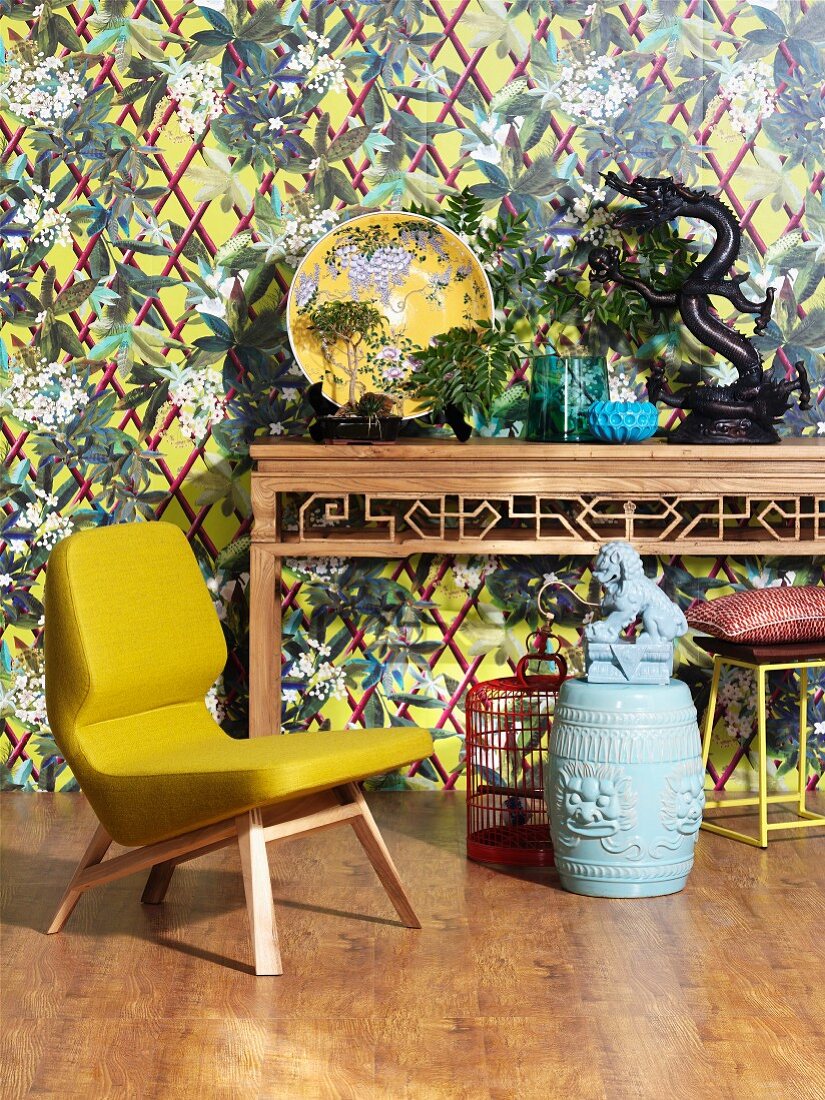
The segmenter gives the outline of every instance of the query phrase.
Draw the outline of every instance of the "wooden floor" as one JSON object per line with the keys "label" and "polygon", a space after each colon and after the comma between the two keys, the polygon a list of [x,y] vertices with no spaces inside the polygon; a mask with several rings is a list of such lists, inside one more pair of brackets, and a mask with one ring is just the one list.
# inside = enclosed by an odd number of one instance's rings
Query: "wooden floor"
{"label": "wooden floor", "polygon": [[507,873],[468,863],[463,856],[463,796],[424,793],[369,797],[424,923],[421,932],[401,928],[349,828],[270,846],[270,858],[285,971],[283,978],[252,977],[241,878],[234,853],[228,849],[179,868],[163,906],[141,907],[142,877],[115,883],[85,895],[61,936],[42,935],[94,823],[82,797],[7,794],[2,799],[1,1097],[274,1098],[577,1100],[640,1098],[700,1100],[822,1100],[825,1096],[823,929],[825,918],[825,838],[821,830],[773,840],[767,853],[702,833],[693,877],[684,893],[647,902],[584,899],[561,891],[553,872]]}

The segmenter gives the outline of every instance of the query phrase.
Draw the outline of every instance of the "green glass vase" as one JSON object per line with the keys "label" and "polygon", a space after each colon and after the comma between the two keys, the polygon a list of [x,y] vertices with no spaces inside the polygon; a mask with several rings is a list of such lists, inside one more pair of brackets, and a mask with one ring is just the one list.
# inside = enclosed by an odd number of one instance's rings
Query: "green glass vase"
{"label": "green glass vase", "polygon": [[606,359],[602,356],[561,356],[554,354],[538,355],[533,359],[526,431],[526,439],[532,441],[585,441],[594,439],[588,423],[588,412],[594,402],[609,400],[609,392]]}

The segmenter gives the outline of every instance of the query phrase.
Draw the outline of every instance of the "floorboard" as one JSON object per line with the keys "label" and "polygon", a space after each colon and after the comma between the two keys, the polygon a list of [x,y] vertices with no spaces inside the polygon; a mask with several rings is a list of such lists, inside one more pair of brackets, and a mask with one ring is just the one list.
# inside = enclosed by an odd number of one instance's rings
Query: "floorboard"
{"label": "floorboard", "polygon": [[275,979],[253,977],[240,867],[233,848],[178,867],[163,905],[140,905],[144,874],[85,893],[60,936],[42,934],[95,824],[82,796],[7,794],[2,797],[2,955],[0,1097],[84,1097],[381,1100],[623,1100],[633,1098],[692,1100],[823,1100],[825,1096],[825,1001],[821,930],[825,905],[825,830],[774,836],[767,852],[702,833],[693,875],[682,894],[641,901],[588,900],[561,891],[553,871],[508,872],[466,862],[463,849],[464,809],[461,793],[370,795],[369,801],[424,925],[419,932],[402,927],[350,828],[270,844],[270,862],[285,974]]}

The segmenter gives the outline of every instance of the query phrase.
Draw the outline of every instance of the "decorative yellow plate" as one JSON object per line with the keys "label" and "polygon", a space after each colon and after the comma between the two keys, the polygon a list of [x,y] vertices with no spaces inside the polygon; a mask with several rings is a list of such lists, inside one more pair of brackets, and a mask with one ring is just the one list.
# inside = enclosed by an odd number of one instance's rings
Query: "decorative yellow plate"
{"label": "decorative yellow plate", "polygon": [[[414,367],[414,349],[427,346],[432,338],[455,326],[493,319],[493,300],[489,281],[479,261],[458,235],[431,219],[409,213],[381,212],[359,216],[339,225],[318,241],[301,261],[290,288],[287,306],[288,335],[297,363],[312,382],[322,381],[324,394],[339,406],[357,399],[367,390],[387,394],[394,399],[396,412],[407,418],[427,413],[427,407],[402,396],[400,386]],[[311,316],[318,307],[348,302],[374,307],[359,311],[367,319],[368,331],[346,335],[352,325],[338,325],[346,334],[323,339],[313,328]]]}

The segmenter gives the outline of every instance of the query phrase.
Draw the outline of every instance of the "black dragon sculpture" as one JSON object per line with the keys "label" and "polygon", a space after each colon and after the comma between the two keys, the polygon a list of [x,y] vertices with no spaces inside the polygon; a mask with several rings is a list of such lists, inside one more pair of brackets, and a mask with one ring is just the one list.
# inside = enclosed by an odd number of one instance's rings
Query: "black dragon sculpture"
{"label": "black dragon sculpture", "polygon": [[692,190],[669,178],[636,177],[627,181],[611,171],[603,177],[614,190],[637,201],[640,206],[620,212],[613,222],[615,228],[645,231],[684,215],[711,224],[717,236],[711,249],[678,291],[659,291],[621,270],[619,249],[611,246],[593,248],[588,256],[592,278],[600,282],[612,281],[637,291],[651,307],[677,307],[686,327],[701,343],[730,360],[739,378],[730,386],[693,384],[672,395],[663,393],[664,367],[654,367],[648,382],[649,399],[690,413],[668,438],[673,442],[714,443],[773,443],[779,440],[775,425],[791,406],[791,394],[799,390],[799,408],[809,408],[811,399],[808,376],[803,363],[795,364],[796,379],[775,382],[763,368],[761,356],[748,338],[722,322],[711,304],[710,296],[725,297],[740,311],[756,315],[755,333],[763,332],[770,321],[775,291],[769,287],[763,302],[751,302],[740,289],[747,275],[729,275],[741,248],[741,229],[732,210],[706,190]]}

